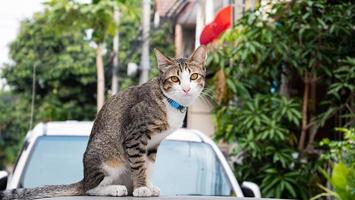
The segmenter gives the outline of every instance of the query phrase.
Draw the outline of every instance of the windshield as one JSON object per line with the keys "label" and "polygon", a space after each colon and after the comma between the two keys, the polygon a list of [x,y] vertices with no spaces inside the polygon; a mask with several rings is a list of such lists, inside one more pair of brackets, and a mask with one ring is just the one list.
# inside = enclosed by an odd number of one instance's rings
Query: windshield
{"label": "windshield", "polygon": [[205,143],[174,141],[165,140],[160,144],[155,167],[153,173],[152,182],[160,188],[162,195],[173,195],[177,194],[182,195],[201,195],[224,196],[232,195],[232,188],[221,164],[211,146]]}
{"label": "windshield", "polygon": [[20,187],[31,188],[45,185],[60,184],[67,184],[79,181],[83,178],[83,167],[82,160],[84,151],[85,151],[88,140],[88,136],[41,136],[36,141],[27,161],[24,171],[21,178]]}
{"label": "windshield", "polygon": [[[206,195],[219,196],[234,195],[231,185],[227,177],[221,164],[210,145],[203,143],[180,141],[171,141],[167,140],[162,142],[159,148],[157,159],[152,176],[152,182],[161,189],[161,195]],[[45,185],[58,184],[68,184],[82,180],[83,174],[82,157],[87,144],[88,137],[70,136],[43,136],[38,138],[32,151],[21,179],[21,186],[28,188]]]}

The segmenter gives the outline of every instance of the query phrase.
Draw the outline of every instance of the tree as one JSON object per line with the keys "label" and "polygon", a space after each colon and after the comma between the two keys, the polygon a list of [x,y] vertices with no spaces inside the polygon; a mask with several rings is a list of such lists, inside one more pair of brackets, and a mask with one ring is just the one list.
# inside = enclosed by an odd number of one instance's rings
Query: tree
{"label": "tree", "polygon": [[1,78],[5,78],[10,89],[10,91],[0,93],[0,109],[2,114],[0,118],[0,146],[1,150],[0,159],[0,165],[13,162],[16,157],[16,153],[22,143],[22,139],[24,135],[29,129],[29,124],[31,109],[31,103],[33,74],[34,66],[36,70],[34,120],[34,124],[41,121],[66,120],[92,120],[95,115],[95,94],[93,93],[96,84],[95,71],[95,55],[88,43],[86,37],[84,30],[64,33],[60,36],[57,35],[48,19],[48,12],[43,13],[36,13],[32,19],[28,19],[21,22],[20,31],[15,40],[10,44],[10,58],[14,61],[5,65],[1,70]]}
{"label": "tree", "polygon": [[61,33],[71,29],[84,29],[93,31],[91,39],[96,45],[96,59],[97,81],[97,110],[98,112],[103,105],[105,100],[105,81],[103,57],[103,46],[105,41],[109,36],[113,37],[117,30],[117,25],[113,19],[114,11],[118,1],[106,0],[95,0],[91,3],[81,3],[71,0],[53,0],[47,3],[47,4],[51,14],[50,19],[52,22],[54,27]]}
{"label": "tree", "polygon": [[263,196],[270,197],[299,198],[308,199],[315,188],[313,182],[317,180],[317,172],[318,158],[315,139],[317,134],[321,137],[337,137],[334,128],[339,126],[349,127],[354,125],[355,72],[353,31],[355,5],[348,2],[336,2],[321,0],[301,0],[274,4],[268,13],[261,9],[249,13],[239,21],[237,26],[222,36],[220,41],[210,56],[209,64],[216,69],[215,85],[217,100],[220,104],[216,113],[218,131],[217,136],[228,141],[238,141],[238,147],[234,149],[234,154],[241,156],[243,161],[236,168],[236,176],[242,180],[250,179],[255,181],[261,185]]}
{"label": "tree", "polygon": [[[53,22],[53,26],[57,28],[58,32],[60,33],[69,29],[74,29],[77,27],[93,31],[92,37],[90,40],[96,43],[96,63],[98,80],[97,87],[97,110],[100,109],[104,102],[104,93],[105,89],[104,72],[102,57],[102,46],[106,45],[107,50],[111,50],[111,40],[113,36],[119,32],[119,34],[125,34],[128,40],[132,39],[133,46],[129,46],[128,50],[129,60],[141,53],[137,47],[142,45],[143,40],[142,40],[140,24],[137,27],[137,24],[140,14],[141,1],[137,0],[132,1],[120,0],[95,0],[91,3],[87,4],[87,3],[82,4],[72,0],[51,0],[47,5],[52,14],[50,18]],[[169,43],[172,43],[172,39],[164,35],[165,31],[168,31],[165,24],[161,30],[160,28],[151,30],[150,37],[154,40],[151,45],[151,49],[157,47],[162,47],[167,50],[172,51],[174,47]],[[115,24],[113,17],[114,11],[119,6],[122,18],[120,25]],[[131,36],[123,32],[124,29],[131,29],[135,27]],[[120,48],[119,56],[126,53],[124,48],[126,47]],[[123,46],[128,43],[126,41],[121,42],[120,46]],[[132,47],[137,51],[138,52],[132,52]],[[152,60],[152,53],[150,56],[150,60]],[[155,63],[155,59],[153,59],[153,64]],[[163,37],[157,38],[158,35]],[[131,23],[127,26],[127,22]],[[126,23],[126,28],[123,24]],[[125,81],[131,81],[126,79]],[[170,41],[167,43],[163,42]]]}

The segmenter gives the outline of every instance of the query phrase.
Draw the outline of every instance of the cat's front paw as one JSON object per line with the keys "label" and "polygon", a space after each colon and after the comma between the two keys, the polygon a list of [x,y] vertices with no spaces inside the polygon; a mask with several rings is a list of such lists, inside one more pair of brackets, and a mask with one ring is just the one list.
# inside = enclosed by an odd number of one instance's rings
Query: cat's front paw
{"label": "cat's front paw", "polygon": [[144,186],[134,189],[133,194],[133,196],[138,197],[149,197],[153,196],[151,189],[146,186]]}
{"label": "cat's front paw", "polygon": [[109,185],[111,186],[107,186],[108,194],[108,195],[113,196],[127,196],[128,194],[128,192],[126,186],[122,185]]}
{"label": "cat's front paw", "polygon": [[148,186],[152,193],[153,194],[151,195],[156,197],[160,196],[160,189],[157,187],[153,185],[150,185]]}
{"label": "cat's front paw", "polygon": [[109,185],[105,186],[99,186],[86,192],[86,194],[94,196],[127,196],[128,194],[128,192],[126,186],[122,185]]}

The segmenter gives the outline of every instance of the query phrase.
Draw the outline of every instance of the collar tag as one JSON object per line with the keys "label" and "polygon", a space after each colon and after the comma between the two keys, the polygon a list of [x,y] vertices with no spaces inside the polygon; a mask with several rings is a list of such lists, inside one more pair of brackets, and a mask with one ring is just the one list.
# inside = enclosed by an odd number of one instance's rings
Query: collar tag
{"label": "collar tag", "polygon": [[182,107],[180,110],[181,113],[185,113],[187,109],[187,107]]}

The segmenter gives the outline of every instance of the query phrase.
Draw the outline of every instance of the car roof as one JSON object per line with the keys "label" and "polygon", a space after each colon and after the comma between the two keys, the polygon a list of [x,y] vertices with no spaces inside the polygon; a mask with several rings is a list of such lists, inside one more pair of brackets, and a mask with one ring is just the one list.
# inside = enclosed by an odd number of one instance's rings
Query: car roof
{"label": "car roof", "polygon": [[[31,140],[36,138],[40,136],[89,136],[94,122],[88,121],[52,121],[50,122],[42,122],[36,125],[32,130],[28,132],[26,136],[26,140]],[[198,142],[202,142],[206,140],[206,136],[202,133],[196,130],[182,128],[177,130],[171,134],[165,139],[170,140],[177,140]]]}
{"label": "car roof", "polygon": [[43,136],[50,135],[48,136],[54,135],[52,136],[56,135],[81,136],[89,136],[93,125],[93,122],[87,121],[54,121],[50,122],[42,122],[38,124],[31,130],[27,133],[26,138],[27,139],[33,138],[34,137]]}

